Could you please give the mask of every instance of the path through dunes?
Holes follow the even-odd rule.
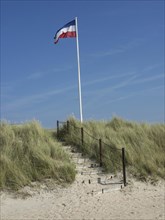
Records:
[[[156,186],[140,182],[130,181],[127,187],[121,187],[122,184],[112,184],[115,182],[121,182],[120,173],[118,178],[114,177],[111,178],[111,175],[105,175],[100,167],[96,166],[94,162],[81,156],[83,155],[75,151],[75,149],[69,146],[64,146],[64,148],[70,155],[75,162],[77,171],[76,179],[73,184],[64,187],[57,185],[56,187],[52,186],[49,180],[39,185],[33,183],[33,187],[26,187],[20,191],[25,195],[27,194],[31,196],[23,198],[20,196],[15,197],[15,194],[2,192],[1,195],[1,219],[23,220],[26,219],[36,220],[40,219],[55,220],[63,219],[65,220],[69,219],[74,220],[96,219],[101,220],[120,219],[124,220],[141,219],[164,219],[164,182],[160,183]],[[103,184],[98,183],[98,178],[101,178],[101,183]]]
[[[95,194],[104,193],[109,191],[118,190],[122,189],[124,187],[123,182],[123,178],[121,173],[117,175],[104,173],[104,170],[96,162],[91,160],[87,157],[84,157],[82,153],[79,152],[74,148],[70,146],[64,146],[64,148],[70,155],[72,159],[76,165],[77,174],[76,177],[76,181],[80,188],[86,186],[85,188],[88,188],[89,191],[85,193],[91,194]]]

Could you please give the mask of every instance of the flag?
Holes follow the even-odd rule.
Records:
[[[65,25],[57,31],[54,37],[54,43],[56,44],[58,42],[59,38],[69,38],[76,37],[76,28],[75,19]]]

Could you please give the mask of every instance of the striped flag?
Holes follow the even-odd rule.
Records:
[[[69,38],[76,37],[76,28],[75,19],[65,25],[57,31],[54,37],[54,43],[56,44],[58,42],[59,38]]]

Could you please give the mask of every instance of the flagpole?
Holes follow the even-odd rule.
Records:
[[[80,70],[80,61],[79,52],[79,48],[78,33],[78,26],[77,17],[75,18],[76,30],[76,37],[77,51],[77,55],[78,69],[78,85],[79,97],[79,101],[80,115],[80,119],[81,123],[83,122],[82,107],[82,102],[81,89],[81,85]]]

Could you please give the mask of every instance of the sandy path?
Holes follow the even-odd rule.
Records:
[[[121,219],[125,220],[130,219],[165,219],[165,189],[163,180],[156,186],[130,180],[128,186],[121,189],[121,184],[112,184],[102,185],[98,183],[98,178],[101,177],[102,183],[107,183],[120,182],[120,175],[116,178],[111,178],[111,175],[107,176],[100,173],[101,169],[98,167],[91,168],[91,161],[87,159],[82,158],[79,153],[73,153],[70,147],[64,147],[71,155],[76,164],[78,173],[76,177],[76,181],[70,186],[64,188],[58,186],[55,188],[49,180],[43,184],[37,185],[34,183],[34,187],[26,187],[20,191],[22,191],[25,198],[21,198],[24,196],[18,196],[18,194],[16,199],[14,194],[10,193],[1,192],[1,220],[8,219],[12,219],[23,220],[27,219],[32,220],[57,219],[82,219]],[[27,194],[32,196],[25,197],[26,193]]]

